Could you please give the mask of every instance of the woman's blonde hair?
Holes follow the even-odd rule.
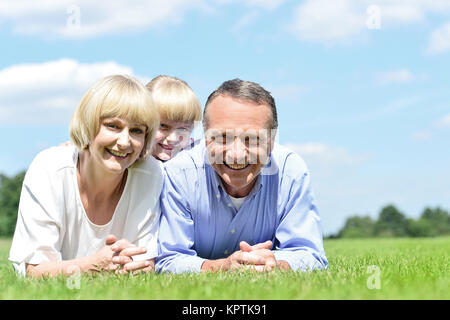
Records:
[[[129,76],[121,75],[112,75],[104,78],[94,84],[85,94],[79,103],[73,114],[70,125],[69,132],[71,140],[80,151],[87,149],[90,143],[96,137],[102,119],[112,117],[123,117],[130,121],[145,125],[147,127],[144,147],[139,158],[146,158],[150,153],[154,135],[159,125],[159,114],[146,87],[137,80]]]
[[[161,117],[172,121],[189,122],[200,121],[202,117],[202,109],[199,100],[189,85],[184,81],[175,77],[164,75],[159,75],[151,80],[146,86],[150,92]]]

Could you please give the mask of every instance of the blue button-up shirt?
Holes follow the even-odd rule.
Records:
[[[244,240],[251,245],[271,240],[273,244],[272,249],[276,259],[287,261],[292,270],[324,269],[328,264],[324,251],[319,216],[310,183],[310,175],[303,160],[297,154],[282,146],[276,144],[271,154],[269,162],[258,177],[254,187],[237,211],[223,186],[220,178],[208,162],[204,139],[189,150],[182,151],[175,157],[164,164],[164,185],[161,196],[161,219],[159,233],[159,255],[156,260],[156,270],[178,273],[183,272],[199,272],[205,259],[217,259],[226,257],[239,249],[239,243]]]

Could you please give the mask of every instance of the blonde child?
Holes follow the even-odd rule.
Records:
[[[153,99],[154,104],[158,109],[160,116],[160,124],[155,136],[155,139],[152,150],[152,156],[161,161],[166,161],[172,158],[178,152],[189,145],[193,141],[190,137],[194,128],[195,122],[200,121],[202,116],[202,111],[200,103],[194,92],[186,82],[178,78],[165,75],[160,75],[151,80],[146,86],[149,90]]]

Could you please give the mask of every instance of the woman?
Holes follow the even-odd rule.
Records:
[[[159,115],[146,88],[134,78],[117,75],[107,77],[94,84],[83,97],[73,115],[70,126],[70,136],[74,146],[53,147],[42,152],[34,159],[25,176],[19,206],[18,219],[9,258],[18,272],[24,275],[41,276],[69,275],[74,272],[113,271],[129,272],[150,271],[154,266],[154,258],[157,254],[157,230],[160,211],[159,200],[162,184],[162,176],[158,162],[149,155],[154,134],[159,126]]]
[[[151,80],[146,86],[149,90],[152,96],[154,103],[158,110],[160,115],[160,124],[155,137],[155,142],[152,151],[152,155],[157,159],[164,162],[172,158],[177,152],[186,147],[193,141],[190,137],[196,122],[200,122],[202,115],[202,111],[200,103],[194,92],[186,82],[178,78],[164,75],[160,75]]]

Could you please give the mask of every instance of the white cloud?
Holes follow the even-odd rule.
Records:
[[[378,83],[383,85],[392,84],[399,84],[408,83],[412,82],[416,78],[409,70],[405,69],[400,69],[398,70],[397,70],[385,72],[380,73],[377,77],[377,81]]]
[[[450,114],[446,115],[437,121],[435,122],[435,126],[440,127],[450,127]]]
[[[232,29],[235,32],[241,31],[241,30],[249,25],[255,21],[260,15],[261,14],[257,11],[250,11],[250,12],[243,15],[235,24]]]
[[[438,54],[450,51],[450,21],[442,26],[436,29],[431,33],[429,43],[426,52],[430,54]]]
[[[365,27],[365,15],[357,11],[351,0],[337,0],[333,1],[321,0],[307,0],[295,9],[295,21],[290,29],[301,39],[304,40],[331,43],[359,34]]]
[[[90,37],[110,33],[117,33],[127,31],[140,30],[152,27],[156,27],[167,24],[179,23],[187,11],[191,9],[206,9],[207,5],[201,0],[186,1],[182,0],[167,0],[163,1],[153,0],[110,1],[102,0],[97,1],[83,0],[77,0],[75,5],[73,0],[34,0],[32,6],[27,0],[3,0],[0,4],[0,20],[10,21],[14,32],[25,34],[35,34],[68,37]]]
[[[372,157],[371,155],[365,154],[354,154],[342,147],[329,146],[329,145],[321,143],[308,143],[300,144],[288,143],[284,145],[289,148],[304,158],[307,164],[316,167],[327,168],[327,173],[330,168],[334,168],[342,166],[347,166],[358,165]]]
[[[424,20],[424,12],[419,7],[409,4],[403,4],[397,5],[386,6],[381,9],[382,18],[385,23],[390,24],[396,24],[411,23],[418,22]]]
[[[299,84],[290,84],[274,85],[270,85],[270,84],[266,86],[276,100],[294,100],[299,101],[296,99],[298,99],[310,91],[310,88],[307,86]]]
[[[267,10],[273,10],[281,6],[285,1],[286,0],[215,0],[214,2],[219,5],[242,4],[243,4],[248,7],[259,8],[261,8]]]
[[[428,131],[421,131],[414,133],[412,137],[414,141],[420,142],[424,142],[429,141],[432,139],[432,134]]]
[[[272,10],[277,8],[281,5],[282,5],[285,0],[246,0],[247,5],[258,7],[261,7],[268,10]]]
[[[323,0],[306,0],[297,6],[295,10],[294,20],[291,25],[291,29],[297,37],[303,40],[328,44],[343,43],[347,42],[351,39],[362,39],[372,29],[368,27],[368,23],[375,13],[380,16],[378,17],[381,30],[416,23],[420,23],[426,21],[428,15],[435,14],[442,15],[446,15],[450,14],[450,1],[440,0],[433,1],[421,0],[412,0],[408,1],[400,0],[380,0],[375,2],[371,0],[335,0],[331,1]],[[370,7],[374,7],[379,10],[374,11],[366,10]]]
[[[133,69],[113,62],[83,63],[70,59],[60,59],[60,60],[34,64],[19,64],[0,70],[0,123],[19,124],[33,124],[68,123],[72,113],[85,91],[96,81],[108,75],[117,74],[124,74],[133,75]],[[148,80],[139,77],[142,82]]]

